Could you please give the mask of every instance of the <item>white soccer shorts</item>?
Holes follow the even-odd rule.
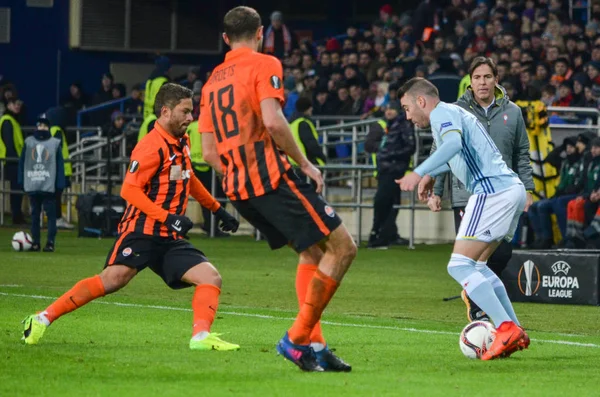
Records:
[[[518,184],[502,191],[490,194],[475,194],[470,197],[463,216],[456,238],[458,240],[474,240],[489,243],[502,240],[511,241],[518,225],[519,219],[524,209],[526,201],[526,192],[522,184]]]

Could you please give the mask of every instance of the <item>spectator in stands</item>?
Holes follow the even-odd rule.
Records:
[[[114,83],[112,89],[112,98],[113,100],[120,99],[125,97],[126,89],[125,85],[122,83]]]
[[[107,72],[102,75],[101,81],[101,85],[100,89],[94,96],[92,100],[92,104],[95,105],[103,103],[109,101],[113,99],[112,88],[113,88],[114,78],[111,73]]]
[[[9,180],[11,190],[15,191],[19,190],[18,176],[19,174],[18,159],[21,155],[24,143],[24,139],[18,115],[21,111],[22,105],[22,101],[16,98],[12,98],[7,101],[7,105],[5,113],[0,118],[0,159],[12,158],[12,161],[6,161],[4,168],[4,172],[5,178]],[[10,193],[10,205],[13,225],[21,225],[26,224],[25,218],[22,211],[22,201],[23,195],[20,193]]]
[[[314,104],[313,111],[313,115],[318,116],[330,115],[334,114],[334,112],[332,100],[329,99],[329,92],[327,87],[320,86],[322,87],[317,88]]]
[[[587,64],[587,74],[589,78],[592,82],[592,84],[599,84],[600,86],[600,61],[593,61]]]
[[[584,90],[585,86],[589,85],[589,80],[587,76],[583,73],[577,73],[572,77],[573,85],[573,98],[571,102],[571,107],[586,107],[586,100]]]
[[[574,200],[569,201],[567,208],[567,220],[566,235],[564,238],[564,248],[584,248],[586,244],[584,236],[584,228],[588,226],[592,219],[598,207],[598,198],[600,198],[600,138],[596,138],[592,141],[591,148],[591,154],[592,158],[589,162],[585,170],[583,177],[583,193]]]
[[[270,16],[271,24],[267,29],[264,35],[264,41],[263,52],[269,54],[273,55],[280,59],[284,58],[290,54],[295,45],[295,43],[292,31],[283,23],[283,14],[279,11],[274,11]]]
[[[144,88],[142,84],[137,84],[133,86],[130,95],[130,99],[126,102],[125,107],[125,114],[137,114],[141,115],[143,111],[143,101],[142,92]]]
[[[86,95],[83,91],[80,83],[74,81],[69,88],[69,92],[67,96],[63,97],[60,103],[67,111],[68,123],[69,126],[76,126],[77,112],[83,109],[89,104],[89,100]]]
[[[156,96],[160,88],[166,83],[170,81],[169,73],[171,68],[170,60],[165,56],[158,56],[155,61],[155,67],[146,82],[145,89],[144,106],[143,113],[144,119],[148,117],[153,117],[155,113],[154,105]]]
[[[558,97],[553,106],[566,107],[570,107],[573,100],[573,96],[571,84],[569,80],[565,80],[560,83],[558,90]]]
[[[352,109],[352,114],[357,116],[362,114],[362,112],[364,105],[363,91],[361,85],[355,84],[351,85],[349,90],[350,96],[353,102]]]
[[[556,91],[555,87],[549,84],[542,88],[541,95],[541,100],[547,107],[551,106],[555,103],[556,99]]]
[[[189,68],[188,69],[187,74],[185,80],[181,82],[181,85],[185,86],[191,90],[193,90],[195,82],[198,81],[202,82],[201,81],[201,72],[202,70],[200,66],[193,66]]]
[[[568,202],[575,198],[582,190],[582,174],[581,170],[583,166],[582,157],[576,147],[576,141],[572,138],[566,138],[561,146],[555,150],[559,152],[563,151],[566,152],[566,158],[563,162],[560,170],[559,183],[555,194],[553,198],[545,199],[533,203],[528,212],[528,217],[531,225],[535,233],[536,239],[532,247],[538,249],[550,249],[553,245],[551,214],[554,213],[557,218],[559,228],[562,236],[566,236],[566,209]]]
[[[388,132],[383,136],[380,144],[373,143],[365,144],[373,149],[377,147],[376,162],[378,184],[374,202],[374,215],[373,224],[369,239],[368,246],[372,248],[385,249],[391,244],[400,244],[404,245],[408,243],[405,239],[401,239],[397,232],[396,219],[398,212],[392,206],[400,204],[400,191],[395,184],[395,180],[403,177],[408,168],[415,149],[414,127],[407,120],[398,100],[390,102],[386,107],[385,118]]]
[[[588,86],[584,87],[585,105],[585,107],[594,108],[598,108],[599,106],[600,90],[600,86],[595,85],[591,87]]]
[[[349,95],[349,90],[345,83],[341,82],[337,87],[337,100],[335,106],[335,114],[339,116],[353,116],[353,107],[354,103],[352,99]]]

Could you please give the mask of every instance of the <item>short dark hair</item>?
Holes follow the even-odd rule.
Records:
[[[256,10],[252,8],[244,6],[238,6],[227,12],[224,18],[224,30],[230,41],[237,41],[250,38],[254,35],[261,25],[261,20],[260,16]]]
[[[469,74],[471,77],[475,69],[483,65],[488,65],[492,71],[494,77],[498,77],[498,70],[495,63],[492,58],[481,56],[477,56],[479,57],[474,58],[469,68]]]
[[[437,98],[439,98],[439,92],[436,86],[432,83],[424,78],[418,77],[414,77],[405,83],[398,91],[398,99],[400,99],[405,95],[415,93],[417,93]]]
[[[295,106],[297,111],[301,113],[305,112],[313,106],[312,103],[311,99],[305,96],[300,96],[296,102]]]
[[[172,109],[179,104],[182,100],[187,99],[191,99],[193,96],[193,92],[189,89],[180,85],[173,83],[167,83],[162,85],[157,94],[155,99],[154,108],[155,115],[159,116],[161,112],[162,107],[166,106],[170,109]]]

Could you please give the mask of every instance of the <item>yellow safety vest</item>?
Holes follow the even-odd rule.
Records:
[[[458,99],[460,99],[466,91],[469,86],[470,86],[471,82],[470,75],[468,74],[466,74],[462,79],[459,84]]]
[[[376,152],[371,154],[372,162],[373,166],[376,168],[373,173],[373,177],[377,177],[378,174],[377,169],[377,154]],[[380,125],[384,132],[384,134],[387,134],[387,122],[383,119],[381,119],[376,122]],[[383,144],[383,140],[382,138],[382,142]],[[380,146],[381,148],[381,143]]]
[[[154,105],[156,96],[158,92],[162,85],[168,82],[168,78],[162,76],[146,81],[145,91],[144,106],[143,116],[146,118],[151,115],[155,115],[154,109]]]
[[[205,162],[203,158],[202,145],[202,139],[201,135],[198,131],[198,120],[191,122],[186,131],[190,139],[190,153],[192,162],[194,169],[200,172],[206,172],[210,170],[210,166]]]
[[[157,120],[157,117],[153,114],[144,119],[140,127],[137,140],[138,142],[144,137],[148,134],[149,130],[148,129],[151,122]]]
[[[318,141],[318,133],[312,121],[305,117],[301,117],[291,122],[290,126],[292,134],[301,152],[306,156],[306,150],[305,146],[300,137],[299,132],[299,126],[301,122],[306,122],[309,126],[315,139]],[[316,158],[318,165],[324,165],[325,163],[321,158]],[[296,166],[298,165],[290,156],[289,160],[291,164]]]
[[[68,177],[72,175],[72,164],[66,161],[70,159],[70,157],[65,133],[60,126],[53,126],[50,128],[50,132],[53,137],[55,137],[57,133],[60,133],[60,138],[62,142],[62,152],[63,160],[65,160],[64,166],[65,176]]]
[[[13,131],[13,139],[14,143],[18,156],[20,156],[24,145],[24,140],[20,124],[17,121],[12,115],[6,114],[0,118],[0,131],[5,121],[9,121],[12,125]],[[6,148],[5,144],[2,140],[0,134],[0,158],[6,158]]]

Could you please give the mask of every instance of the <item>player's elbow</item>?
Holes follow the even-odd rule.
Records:
[[[265,126],[265,127],[269,132],[272,135],[277,135],[278,133],[281,129],[281,123],[276,116],[272,116],[274,117],[263,117],[263,122]]]
[[[208,149],[203,152],[203,160],[214,168],[215,164],[217,164],[219,160],[217,151],[215,150]]]

